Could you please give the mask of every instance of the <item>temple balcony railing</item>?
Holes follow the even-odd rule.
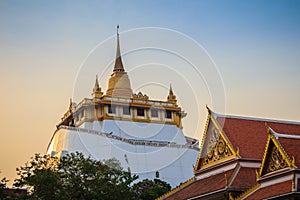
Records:
[[[192,149],[197,150],[199,151],[199,147],[196,145],[199,143],[195,144],[176,144],[175,142],[161,141],[154,141],[144,140],[128,139],[123,137],[117,136],[112,134],[112,132],[108,133],[103,132],[94,130],[76,127],[62,125],[58,127],[56,131],[63,129],[75,131],[79,132],[83,132],[91,134],[99,135],[105,137],[117,140],[128,143],[128,144],[137,145],[153,146],[158,147],[163,147],[182,148],[188,148]]]

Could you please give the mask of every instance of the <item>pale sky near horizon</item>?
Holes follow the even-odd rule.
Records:
[[[0,72],[1,110],[0,121],[1,129],[0,152],[0,178],[6,177],[13,181],[16,175],[15,168],[25,163],[36,152],[44,153],[58,122],[68,107],[70,96],[77,102],[90,95],[95,79],[94,75],[82,80],[90,90],[73,96],[75,88],[80,73],[85,74],[79,66],[95,46],[109,38],[113,38],[116,32],[116,25],[120,23],[121,39],[121,49],[127,49],[131,41],[126,40],[126,31],[146,27],[158,27],[179,32],[191,38],[204,47],[216,64],[223,82],[225,97],[225,110],[220,110],[204,97],[201,101],[199,117],[191,114],[193,109],[190,105],[189,99],[180,88],[183,84],[179,81],[172,82],[173,88],[183,108],[189,113],[183,123],[185,134],[199,139],[204,128],[196,133],[190,128],[195,120],[199,118],[200,127],[204,127],[206,116],[205,104],[211,106],[214,111],[228,114],[294,121],[300,122],[300,11],[300,1],[294,0],[232,0],[226,1],[216,0],[182,1],[178,0],[132,1],[128,0],[120,1],[56,1],[51,0],[37,1],[32,0],[26,1],[0,0]],[[137,53],[124,59],[125,69],[131,70],[129,65],[134,62],[132,57],[139,55],[141,60],[145,59],[142,54]],[[133,73],[129,73],[133,88],[140,88],[138,77]],[[150,91],[149,96],[164,100],[164,91]],[[115,55],[115,44],[112,40],[112,44],[107,50],[108,54]],[[160,75],[168,77],[168,81],[172,81],[172,76],[161,71]],[[197,91],[201,87],[196,84],[191,87]],[[144,34],[137,39],[143,41]],[[102,82],[103,90],[106,90],[106,85]],[[207,95],[207,91],[203,91],[203,96]],[[176,46],[179,42],[171,44]],[[105,82],[109,77],[104,77]]]

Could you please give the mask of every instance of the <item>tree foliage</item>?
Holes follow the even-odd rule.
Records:
[[[48,155],[43,155],[37,154],[28,162],[16,170],[20,178],[15,179],[14,187],[27,187],[29,191],[28,199],[54,200],[58,199],[63,200],[90,200],[95,199],[108,200],[117,200],[121,199],[130,200],[139,200],[143,199],[148,200],[157,198],[166,192],[171,189],[170,185],[160,180],[156,179],[154,181],[146,180],[133,184],[139,176],[133,175],[133,176],[128,172],[123,170],[119,161],[115,159],[111,159],[103,161],[97,161],[90,158],[86,158],[80,153],[71,153],[59,159]]]
[[[146,179],[142,181],[137,183],[133,186],[133,189],[137,195],[137,198],[141,200],[153,200],[164,194],[170,190],[171,188],[171,186],[167,183],[159,179],[154,179],[153,181],[151,180]]]
[[[26,165],[16,169],[19,178],[15,179],[14,187],[27,187],[30,192],[30,198],[54,199],[57,199],[58,195],[59,188],[61,187],[61,184],[58,171],[59,165],[59,159],[55,157],[49,155],[45,155],[35,154],[35,156],[31,158],[31,160],[25,164]]]
[[[101,161],[93,160],[89,158],[85,158],[82,153],[72,153],[60,159],[47,155],[36,154],[32,159],[23,166],[17,169],[17,173],[20,177],[15,180],[14,187],[27,187],[30,191],[29,198],[36,199],[50,200],[59,199],[63,200],[78,199],[84,200],[89,199],[135,199],[135,195],[132,190],[131,187],[132,182],[137,179],[137,176],[132,176],[121,168],[119,162],[114,159],[107,161],[108,165]]]

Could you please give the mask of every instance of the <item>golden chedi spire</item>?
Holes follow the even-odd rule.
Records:
[[[124,68],[122,61],[120,47],[119,34],[118,29],[119,31],[119,24],[117,27],[117,48],[115,62],[113,72],[109,80],[108,87],[106,94],[107,96],[116,97],[127,98],[131,98],[132,94],[132,91],[130,81],[128,76],[127,73]]]
[[[101,91],[101,87],[99,86],[98,77],[96,74],[96,78],[95,85],[94,86],[92,95],[94,99],[97,98],[99,98],[103,96],[103,92]]]
[[[169,94],[167,98],[168,103],[169,102],[173,102],[172,103],[176,104],[177,100],[175,95],[174,95],[171,84],[170,85]]]
[[[118,30],[119,28],[119,24],[117,27],[117,47],[116,56],[115,63],[114,67],[113,72],[120,71],[118,72],[123,72],[125,71],[123,65],[121,57],[120,47],[119,34]]]

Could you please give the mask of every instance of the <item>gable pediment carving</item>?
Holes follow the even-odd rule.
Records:
[[[289,167],[289,165],[284,157],[277,146],[276,146],[272,140],[271,140],[269,144],[265,159],[264,165],[262,170],[262,174],[260,175],[265,175],[265,174]]]
[[[208,126],[204,143],[201,154],[200,163],[200,167],[217,162],[233,155],[235,155],[234,154],[230,148],[228,143],[217,128],[216,127],[212,121],[210,121]]]

